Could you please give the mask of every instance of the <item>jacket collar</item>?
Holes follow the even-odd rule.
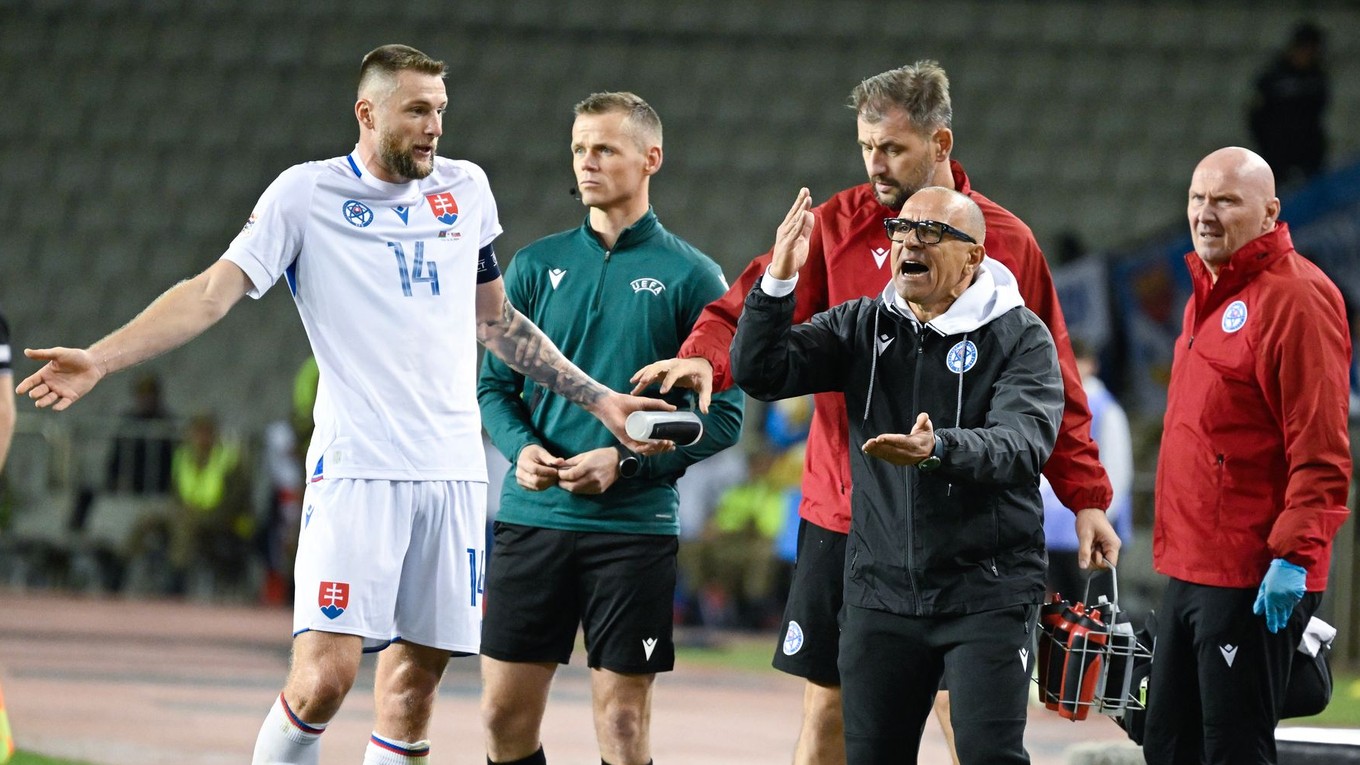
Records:
[[[611,251],[615,252],[640,245],[660,232],[661,226],[653,208],[649,206],[645,214],[635,222],[621,232]],[[603,251],[605,249],[597,233],[590,225],[589,213],[582,224],[582,229],[588,240],[594,243]]]
[[[969,179],[963,167],[958,161],[951,159],[950,164],[951,173],[953,177],[955,188],[960,194],[969,195],[971,191],[971,187]]]
[[[1024,304],[1015,276],[1001,263],[989,257],[984,257],[973,282],[946,311],[925,325],[940,335],[947,336],[975,331],[1009,311]],[[890,313],[918,325],[919,321],[904,300],[897,293],[891,279],[879,298]]]
[[[1212,281],[1208,269],[1198,255],[1192,251],[1185,256],[1188,267],[1199,292],[1199,285],[1203,284],[1206,290],[1210,287],[1226,292],[1234,290],[1252,280],[1255,276],[1292,252],[1294,248],[1287,223],[1281,221],[1270,231],[1247,243],[1232,255],[1228,262],[1220,269],[1217,282]]]

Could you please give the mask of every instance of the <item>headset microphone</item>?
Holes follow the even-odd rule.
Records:
[[[569,189],[569,194],[574,198],[580,199],[579,189],[573,184]]]

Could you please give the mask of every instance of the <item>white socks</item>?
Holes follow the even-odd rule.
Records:
[[[319,739],[327,725],[323,723],[307,723],[296,717],[281,693],[266,718],[258,735],[251,765],[319,765]],[[380,736],[375,732],[371,737],[365,752],[363,765],[426,765],[430,749],[428,741],[406,742]]]
[[[363,765],[424,765],[429,762],[429,742],[425,740],[412,743],[383,737],[374,731],[366,748]]]
[[[288,706],[281,693],[274,703],[259,732],[251,765],[319,765],[319,738],[326,728],[326,723],[306,723],[299,719]]]

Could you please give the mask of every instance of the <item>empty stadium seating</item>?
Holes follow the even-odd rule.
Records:
[[[1040,4],[937,0],[898,6],[861,1],[564,3],[538,0],[510,3],[341,2],[287,6],[263,0],[165,0],[105,3],[46,0],[10,4],[0,11],[0,68],[9,86],[0,119],[0,230],[4,231],[0,294],[21,345],[87,343],[128,318],[163,289],[205,267],[222,251],[267,183],[290,163],[344,153],[353,143],[353,74],[362,53],[384,42],[405,41],[449,61],[450,106],[441,153],[473,159],[487,168],[501,205],[503,258],[538,236],[577,224],[583,211],[565,192],[571,180],[566,147],[571,105],[592,90],[630,88],[655,103],[666,124],[667,160],[653,191],[666,224],[715,256],[731,275],[767,244],[796,187],[807,184],[818,199],[862,178],[846,96],[860,78],[924,56],[939,58],[953,78],[959,156],[984,192],[1023,215],[1045,246],[1069,228],[1098,248],[1112,247],[1177,220],[1189,170],[1209,148],[1247,141],[1242,114],[1252,79],[1297,19],[1307,16],[1338,32],[1329,38],[1336,95],[1330,119],[1338,157],[1360,149],[1360,134],[1343,129],[1360,119],[1360,41],[1339,32],[1360,27],[1360,9],[1340,3],[1058,1]],[[249,428],[286,412],[291,374],[307,349],[292,307],[281,289],[236,313],[208,338],[155,363],[167,372],[169,400],[181,411],[210,408]]]

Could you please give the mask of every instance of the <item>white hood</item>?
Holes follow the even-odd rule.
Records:
[[[1024,305],[1015,277],[1005,265],[985,255],[974,281],[946,312],[925,324],[942,336],[968,333],[985,325],[1011,310]],[[907,304],[896,291],[890,278],[881,297],[885,305],[895,313],[908,317],[915,322],[919,322]]]

